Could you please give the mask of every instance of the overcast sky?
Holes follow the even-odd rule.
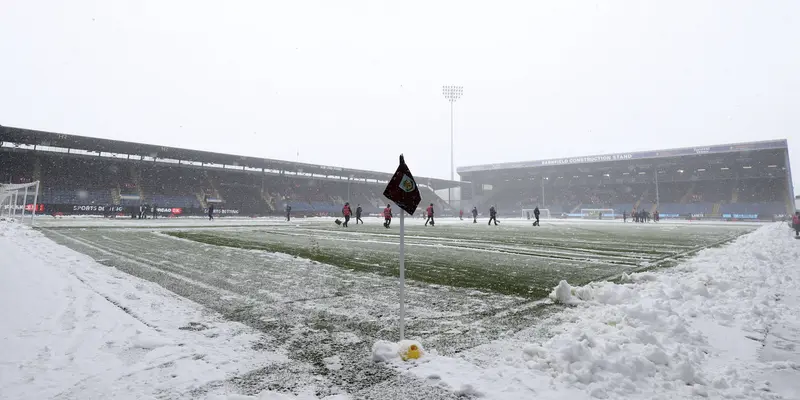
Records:
[[[800,1],[674,1],[340,1],[0,0],[0,124],[98,137],[391,172],[401,151],[416,175],[450,177],[450,107],[441,92],[442,84],[464,85],[464,95],[456,104],[455,166],[769,139],[788,138],[795,167],[795,188],[800,185]]]

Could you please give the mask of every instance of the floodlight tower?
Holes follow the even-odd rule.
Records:
[[[451,181],[454,181],[454,103],[463,95],[463,86],[443,86],[443,96],[450,102],[451,110],[451,173],[450,177]],[[452,188],[448,188],[448,202],[452,205]]]

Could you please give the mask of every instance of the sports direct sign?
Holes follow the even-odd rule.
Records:
[[[114,206],[92,205],[72,205],[72,210],[70,211],[77,212],[123,212],[125,207],[121,206]]]

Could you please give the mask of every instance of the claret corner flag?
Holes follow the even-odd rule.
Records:
[[[416,183],[408,167],[405,163],[402,153],[399,158],[400,163],[392,178],[389,182],[383,194],[387,198],[393,201],[402,209],[412,215],[421,201],[421,195]]]

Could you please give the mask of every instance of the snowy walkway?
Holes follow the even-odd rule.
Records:
[[[0,367],[0,399],[116,399],[190,398],[228,391],[223,384],[225,379],[251,369],[282,362],[286,356],[272,352],[252,351],[253,343],[270,341],[266,337],[241,324],[225,321],[196,304],[179,297],[156,285],[103,266],[85,256],[54,243],[37,232],[14,223],[0,221]]]
[[[591,398],[662,399],[697,398],[800,399],[800,264],[800,241],[794,240],[784,224],[770,224],[724,247],[706,250],[682,266],[658,272],[634,274],[619,284],[603,282],[572,289],[566,284],[552,295],[574,305],[543,324],[476,348],[453,357],[431,355],[414,365],[396,363],[397,368],[459,393],[493,399],[576,399]]]

